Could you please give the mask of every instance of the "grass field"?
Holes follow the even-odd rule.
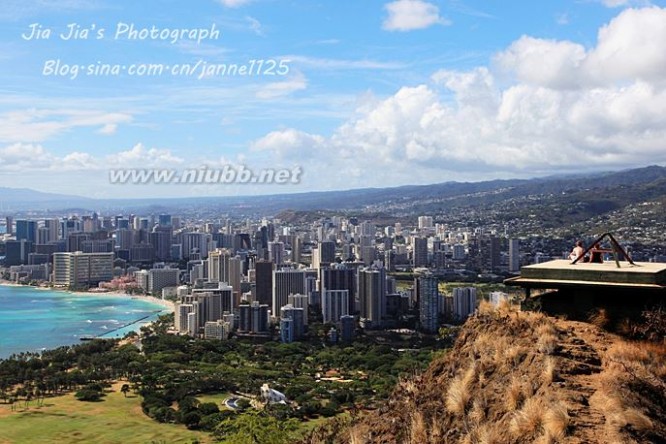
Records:
[[[35,400],[31,402],[29,409],[25,409],[22,401],[16,411],[11,411],[10,405],[0,404],[0,443],[48,443],[52,442],[69,443],[121,444],[132,443],[190,443],[195,440],[204,443],[214,442],[209,434],[187,430],[183,425],[161,424],[144,415],[140,406],[141,398],[130,394],[126,399],[119,390],[122,383],[118,383],[113,387],[113,391],[106,395],[101,402],[83,402],[76,400],[72,394],[46,399],[43,406],[37,408]]]
[[[195,397],[202,403],[215,403],[221,410],[225,408],[224,401],[228,398],[233,396],[227,392],[222,393],[200,394]]]

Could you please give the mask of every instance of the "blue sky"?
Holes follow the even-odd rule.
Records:
[[[155,197],[276,193],[533,176],[591,170],[616,169],[666,162],[666,16],[665,2],[635,2],[627,0],[529,1],[483,2],[479,1],[373,0],[310,1],[256,0],[145,1],[75,0],[1,1],[0,23],[0,185],[99,197]],[[283,185],[109,185],[108,168],[216,168],[227,164],[258,169],[302,167],[302,183]],[[175,75],[166,71],[160,76],[86,75],[87,67],[159,64],[170,67],[176,64],[248,64],[252,60],[282,62],[289,72],[284,75],[226,76]],[[201,41],[114,38],[119,23],[167,31],[217,28],[220,37]],[[70,24],[79,30],[93,27],[87,38],[63,40]],[[44,73],[55,64],[80,66],[79,72]],[[42,38],[25,38],[36,23]]]

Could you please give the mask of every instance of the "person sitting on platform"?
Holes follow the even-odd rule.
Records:
[[[611,250],[601,248],[600,244],[596,243],[592,249],[590,251],[590,262],[593,263],[603,263],[604,261],[603,257],[603,253],[608,253],[613,251]]]
[[[582,256],[585,250],[582,241],[577,241],[574,248],[573,249],[569,256],[570,260],[573,261],[577,259]],[[588,262],[588,257],[584,257],[581,262]]]

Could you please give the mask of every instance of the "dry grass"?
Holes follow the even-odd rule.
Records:
[[[518,409],[524,399],[523,387],[519,379],[513,376],[511,383],[507,389],[505,400],[505,405],[506,409],[510,412],[514,411]]]
[[[413,444],[420,444],[428,442],[428,432],[425,420],[422,412],[416,409],[412,414],[410,427],[409,442]]]
[[[556,367],[555,360],[552,356],[547,356],[544,361],[544,369],[542,373],[542,383],[545,385],[551,385],[556,376]]]
[[[487,418],[486,411],[488,407],[488,403],[485,397],[481,396],[473,401],[472,406],[468,415],[469,420],[474,424],[478,426],[484,422]]]
[[[543,427],[546,435],[554,439],[559,440],[565,437],[570,420],[566,406],[560,403],[558,403],[548,407],[543,417]]]
[[[513,436],[520,440],[526,440],[537,432],[541,425],[543,417],[543,406],[541,400],[538,398],[533,397],[526,400],[521,409],[515,412],[510,424],[510,430]]]
[[[476,365],[473,361],[465,374],[460,374],[453,379],[448,389],[445,402],[446,408],[451,414],[462,416],[465,412],[467,406],[471,398],[471,387],[476,377]]]
[[[588,317],[588,321],[592,324],[601,329],[605,329],[610,323],[611,319],[606,309],[602,308],[598,308],[591,313]]]

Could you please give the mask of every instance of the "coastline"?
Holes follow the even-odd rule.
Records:
[[[141,300],[161,306],[166,310],[175,310],[175,303],[171,301],[148,295],[134,295],[126,293],[121,290],[105,291],[70,291],[66,289],[25,285],[15,283],[10,281],[0,280],[0,286],[29,288],[42,291],[50,291],[62,293],[67,293],[72,295],[81,297],[88,296],[123,298],[128,298]]]

